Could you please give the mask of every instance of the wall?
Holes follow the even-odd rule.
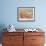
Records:
[[[46,5],[45,7],[46,1],[44,0],[1,0],[1,9],[0,22],[0,26],[2,24],[6,26],[10,24],[12,24],[17,28],[24,28],[35,27],[39,27],[39,26],[43,28],[46,28],[46,20],[45,22],[46,18]],[[35,7],[35,22],[18,22],[17,19],[17,7],[24,7],[22,6],[27,7]]]

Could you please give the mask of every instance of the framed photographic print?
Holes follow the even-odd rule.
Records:
[[[35,21],[35,7],[18,7],[17,10],[17,20],[20,21]]]

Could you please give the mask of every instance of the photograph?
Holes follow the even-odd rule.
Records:
[[[0,0],[0,46],[46,46],[46,6],[45,3],[46,5],[46,0]]]
[[[34,21],[35,19],[35,7],[18,7],[17,11],[17,15],[18,19],[17,17],[18,21]]]

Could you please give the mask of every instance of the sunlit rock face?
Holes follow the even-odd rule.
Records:
[[[27,9],[24,8],[22,8],[19,10],[20,18],[28,18],[26,19],[31,18],[33,18],[32,14],[33,16],[33,10],[31,9],[25,8]]]

